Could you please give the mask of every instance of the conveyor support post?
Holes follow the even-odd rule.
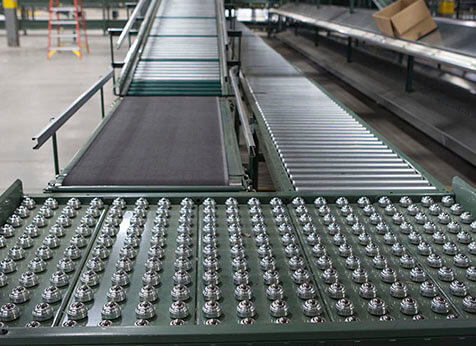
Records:
[[[352,37],[349,36],[348,38],[347,51],[347,62],[350,63],[352,62]]]
[[[405,90],[409,93],[414,91],[413,84],[413,72],[414,60],[414,56],[408,55],[407,62],[406,81],[406,86]]]

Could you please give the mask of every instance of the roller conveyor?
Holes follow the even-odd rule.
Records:
[[[246,34],[243,40],[243,69],[252,95],[266,131],[293,186],[298,191],[320,191],[411,190],[431,191],[436,189],[412,164],[392,149],[383,139],[378,137],[364,124],[317,86],[307,79],[261,40],[242,27]]]
[[[194,0],[175,0],[171,1],[170,0],[162,2],[167,4],[159,14],[165,17],[182,17],[186,18],[190,17],[201,18],[216,18],[216,11],[215,2],[210,0],[202,0],[198,1]]]
[[[213,17],[209,18],[195,18],[191,17],[181,18],[169,18],[165,16],[162,16],[153,23],[149,36],[183,36],[187,37],[202,36],[217,36],[216,18]]]
[[[217,95],[221,93],[219,65],[215,62],[201,61],[151,61],[147,60],[139,63],[136,69],[133,80],[129,88],[128,94],[132,96],[174,95]]]
[[[218,61],[217,39],[212,37],[200,37],[192,42],[186,37],[149,37],[150,44],[145,47],[143,51],[141,60],[205,60]]]
[[[138,62],[131,81],[128,92],[129,95],[221,95],[222,89],[222,80],[220,60],[216,5],[214,0],[209,0],[197,2],[186,0],[166,0],[161,3]]]

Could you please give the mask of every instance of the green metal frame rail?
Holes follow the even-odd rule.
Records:
[[[101,29],[105,32],[109,28],[123,27],[126,21],[122,19],[113,19],[111,15],[111,10],[114,9],[127,7],[127,1],[121,0],[87,0],[83,2],[83,8],[98,8],[102,9],[102,18],[98,19],[86,19],[86,25],[88,29]],[[18,3],[18,7],[21,12],[19,20],[19,29],[25,32],[28,30],[47,29],[48,27],[48,20],[39,19],[35,18],[34,10],[38,8],[44,8],[48,10],[49,2],[44,0],[20,0]],[[0,29],[4,29],[4,21],[0,21]]]

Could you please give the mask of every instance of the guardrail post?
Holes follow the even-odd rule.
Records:
[[[107,29],[106,12],[106,0],[103,0],[102,5],[102,16],[103,34],[106,35],[107,33]]]
[[[127,21],[128,21],[130,17],[130,12],[129,14],[130,5],[132,4],[127,4],[126,2],[126,15]],[[131,38],[129,34],[128,36],[128,45],[129,49],[131,45]]]
[[[55,132],[52,137],[53,149],[54,166],[55,170],[55,175],[57,175],[60,173],[59,168],[59,161],[58,152],[57,141],[56,132]]]
[[[405,91],[409,93],[414,91],[413,84],[413,71],[414,61],[414,57],[410,55],[408,55],[407,60],[406,83]]]
[[[115,70],[114,66],[115,64],[114,56],[113,39],[113,35],[111,31],[109,30],[108,29],[110,41],[110,49],[111,59],[112,73],[113,87],[113,91],[114,95],[117,95],[116,90]]]
[[[238,147],[240,144],[240,121],[238,111],[236,104],[233,106],[235,107],[234,116],[234,125],[237,141]]]
[[[241,62],[241,31],[238,38],[238,61]],[[240,69],[240,65],[238,65],[238,70]]]
[[[354,0],[349,0],[350,2],[349,10],[350,14],[353,14],[354,12]]]
[[[101,111],[102,119],[104,119],[105,115],[104,97],[104,95],[103,86],[102,88],[101,86],[100,92],[101,106]]]
[[[232,50],[231,55],[231,59],[234,60],[235,54],[235,37],[232,37],[231,40],[231,46]]]

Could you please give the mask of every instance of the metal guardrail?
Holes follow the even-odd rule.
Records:
[[[233,92],[235,96],[236,111],[235,116],[235,128],[237,137],[239,140],[239,134],[238,130],[240,123],[247,148],[248,154],[248,172],[251,179],[253,188],[257,189],[258,183],[258,155],[259,151],[257,143],[255,141],[253,132],[250,126],[250,116],[247,107],[243,101],[242,95],[239,88],[239,81],[244,77],[241,73],[238,64],[229,70],[229,77]]]
[[[121,34],[118,39],[116,45],[116,49],[119,49],[124,41],[135,22],[140,11],[146,2],[148,0],[140,0],[135,7],[134,10],[129,18],[129,19],[126,24],[122,30]]]
[[[218,23],[218,32],[219,48],[221,59],[220,58],[221,63],[220,63],[222,86],[222,91],[228,76],[227,61],[228,60],[227,51],[226,47],[227,47],[229,42],[225,23],[224,12],[224,7],[223,0],[216,0],[216,12]]]
[[[256,146],[251,129],[249,125],[249,118],[248,111],[242,99],[240,90],[239,89],[239,84],[237,74],[239,70],[237,65],[230,70],[230,80],[234,94],[235,94],[236,104],[241,124],[243,129],[243,133],[247,148],[250,154],[254,154]]]
[[[229,43],[229,38],[227,34],[226,21],[226,19],[223,12],[221,12],[221,9],[225,9],[225,7],[224,0],[219,0],[218,3],[218,9],[221,14],[221,15],[217,13],[220,17],[219,16],[220,20],[221,29],[223,33],[224,41],[225,46],[228,46],[230,42]]]
[[[105,118],[104,95],[103,86],[113,77],[113,72],[111,69],[107,74],[102,77],[85,92],[81,95],[63,112],[57,117],[51,118],[50,124],[40,131],[37,135],[32,138],[36,143],[33,149],[38,149],[42,147],[45,142],[52,138],[53,144],[53,150],[55,170],[55,174],[59,174],[59,166],[58,151],[56,133],[70,118],[80,110],[83,105],[99,91],[100,91],[101,103],[101,110],[102,118]]]
[[[134,61],[146,35],[147,30],[151,21],[151,18],[155,10],[157,4],[159,0],[152,0],[149,5],[146,14],[142,23],[139,29],[138,35],[135,40],[132,44],[123,62],[123,65],[118,79],[119,87],[120,92],[122,92],[122,86],[126,79]]]

